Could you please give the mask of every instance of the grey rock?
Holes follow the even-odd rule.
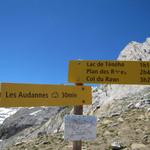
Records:
[[[134,150],[145,150],[146,149],[146,145],[144,144],[138,143],[134,143],[131,145],[131,149]]]
[[[127,107],[131,109],[135,108],[135,105],[132,103],[130,103]]]
[[[150,99],[147,99],[145,100],[144,101],[145,104],[150,104]]]
[[[147,112],[150,112],[150,108],[149,109],[148,107]]]
[[[140,102],[139,102],[135,104],[135,108],[142,108],[143,106],[144,105]]]
[[[111,149],[114,150],[121,150],[123,147],[120,142],[116,141],[112,143],[111,144]]]
[[[112,117],[118,116],[122,113],[120,112],[115,112],[117,113],[112,113],[111,116]]]

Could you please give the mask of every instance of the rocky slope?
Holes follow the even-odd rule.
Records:
[[[33,107],[31,108],[22,108],[13,115],[7,118],[0,127],[0,139],[1,137],[0,144],[0,149],[4,149],[5,147],[10,146],[15,143],[17,143],[27,139],[30,140],[41,135],[45,135],[51,133],[57,132],[60,128],[62,124],[64,115],[70,113],[70,112],[72,108],[70,107]]]
[[[97,139],[93,142],[84,142],[83,145],[84,149],[91,150],[109,150],[114,149],[135,150],[139,149],[148,150],[150,149],[150,113],[150,86],[124,85],[103,85],[98,87],[93,90],[93,105],[84,107],[84,114],[92,114],[96,116],[98,120],[97,129]],[[63,141],[63,118],[66,113],[71,113],[72,107],[41,107],[39,108],[22,108],[18,110],[15,114],[6,119],[0,127],[0,143],[1,149],[5,149],[7,147],[11,150],[25,149],[29,150],[34,149],[46,150],[47,149],[71,149],[71,143]],[[150,61],[150,38],[148,38],[144,43],[132,42],[127,45],[121,52],[117,60],[138,60],[142,61],[145,60]]]
[[[150,148],[150,112],[142,106],[144,108],[140,108],[132,107],[131,106],[123,112],[118,114],[110,114],[110,116],[104,116],[100,118],[98,118],[97,129],[97,137],[95,141],[85,142],[83,142],[83,148],[81,149],[88,150],[149,150]],[[5,149],[8,150],[26,150],[24,149],[31,150],[72,150],[72,142],[64,141],[63,138],[63,132],[57,132],[59,133],[44,135],[45,136],[40,136],[31,140],[25,140],[21,142],[14,144],[11,148]]]

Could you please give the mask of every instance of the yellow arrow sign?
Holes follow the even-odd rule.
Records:
[[[150,83],[150,62],[148,61],[94,61],[89,60],[85,61],[70,61],[69,66],[69,73],[68,78],[69,76],[69,82],[80,83],[90,83],[109,84],[138,84],[149,85]]]
[[[56,106],[75,105],[91,104],[92,102],[91,87],[87,86],[74,86],[56,85],[52,85],[32,84],[18,84],[6,83],[2,83],[1,86],[1,90],[0,107],[23,107],[42,106]]]

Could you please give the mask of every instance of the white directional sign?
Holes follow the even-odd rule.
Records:
[[[96,138],[96,118],[95,116],[91,116],[75,115],[66,115],[64,119],[65,121],[65,130],[64,139],[70,141],[82,141],[80,140],[86,141],[95,140]]]

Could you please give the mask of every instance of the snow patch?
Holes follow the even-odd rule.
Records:
[[[0,108],[0,123],[1,125],[4,121],[4,120],[17,112],[19,108],[15,109],[17,108]]]
[[[30,115],[35,116],[40,112],[43,110],[37,110],[37,111],[30,113]]]

